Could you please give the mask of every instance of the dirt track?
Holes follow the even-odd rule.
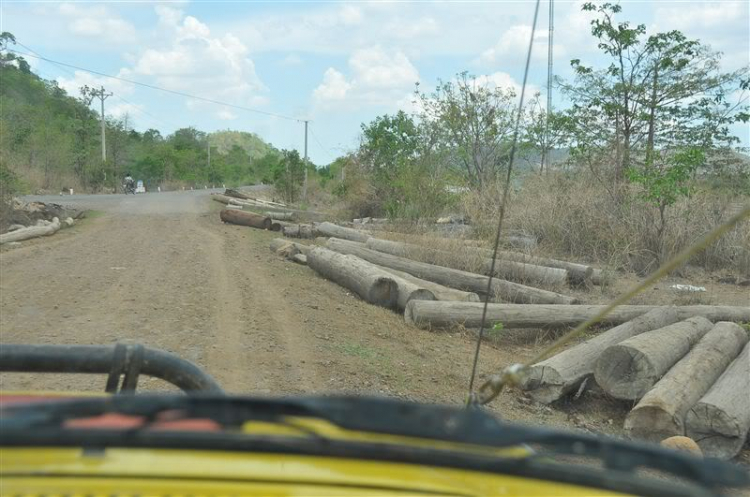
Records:
[[[105,210],[104,215],[85,221],[81,227],[2,252],[0,297],[2,343],[110,344],[118,340],[134,340],[175,353],[201,365],[229,391],[266,394],[329,392],[364,392],[460,403],[469,370],[472,342],[444,335],[438,336],[406,327],[401,316],[363,303],[340,287],[316,276],[307,268],[288,263],[269,252],[268,243],[274,234],[237,226],[223,225],[205,191],[139,195],[135,197],[76,197],[71,203]],[[2,376],[3,388],[101,389],[105,378],[7,374]],[[160,388],[155,380],[144,387]]]

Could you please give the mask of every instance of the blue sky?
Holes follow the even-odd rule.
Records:
[[[311,120],[309,150],[311,160],[322,165],[357,145],[360,125],[383,113],[412,109],[411,94],[417,80],[424,91],[464,70],[497,85],[519,86],[534,7],[532,1],[464,2],[159,2],[137,1],[97,2],[4,2],[0,8],[2,30],[12,32],[21,43],[48,58],[158,86],[277,114]],[[116,95],[107,101],[108,113],[118,116],[128,115],[132,127],[141,130],[154,127],[166,134],[190,124],[202,130],[236,129],[254,132],[280,148],[303,148],[303,125],[299,122],[220,106],[115,81],[28,58],[34,70],[47,79],[55,79],[73,94],[82,84],[102,84]],[[645,24],[651,30],[679,29],[725,53],[722,66],[728,70],[748,65],[750,56],[750,13],[747,0],[714,2],[624,1],[622,19]],[[570,77],[569,60],[576,57],[590,63],[602,63],[589,29],[590,14],[580,11],[581,1],[555,2],[555,74]],[[530,79],[531,91],[545,90],[548,2],[541,6]],[[748,126],[737,126],[734,131],[748,144]]]

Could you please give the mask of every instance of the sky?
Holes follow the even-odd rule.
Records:
[[[46,79],[54,79],[74,96],[82,84],[103,86],[114,95],[107,99],[105,113],[118,117],[128,116],[130,126],[140,131],[154,127],[166,135],[181,127],[194,126],[203,131],[230,129],[253,132],[279,148],[304,150],[304,120],[310,120],[308,150],[312,162],[322,165],[357,147],[361,125],[380,115],[401,110],[414,111],[413,96],[416,82],[427,93],[464,70],[490,84],[520,88],[535,5],[533,1],[453,1],[431,2],[198,1],[26,2],[2,0],[0,4],[0,30],[12,32],[23,46],[15,47],[59,62],[257,111],[253,112],[150,89],[28,57],[33,70]],[[620,19],[645,24],[650,32],[678,29],[724,53],[722,69],[731,70],[750,65],[750,2],[725,0],[721,2],[620,0],[623,10]],[[581,1],[554,2],[554,74],[571,79],[570,59],[577,58],[592,65],[605,64],[590,33],[591,14],[580,10]],[[546,91],[549,2],[542,1],[535,36],[527,94]],[[747,125],[733,128],[747,146],[750,141],[750,130]]]

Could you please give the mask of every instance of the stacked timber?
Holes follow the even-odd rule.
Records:
[[[696,442],[705,455],[725,459],[731,459],[741,451],[750,431],[750,343],[747,343],[743,350],[703,397],[688,411],[686,418],[686,434]]]
[[[482,268],[482,274],[487,275],[494,271],[494,276],[513,281],[555,288],[567,284],[570,278],[567,270],[563,269],[547,267],[513,261],[498,260],[492,261],[490,251],[471,247],[461,248],[462,255],[469,254],[469,258],[463,258],[442,250],[424,247],[412,244],[373,238],[369,238],[366,242],[367,248],[392,255],[420,260],[427,263],[445,266],[461,270],[469,270],[473,262],[478,258]]]
[[[680,320],[676,309],[667,307],[654,309],[631,320],[602,333],[595,337],[536,364],[528,368],[523,386],[534,400],[548,404],[561,398],[565,395],[578,389],[582,382],[593,375],[598,358],[609,347],[646,332],[672,324]]]
[[[486,276],[416,261],[371,250],[361,243],[356,243],[332,238],[327,241],[327,247],[338,252],[356,256],[377,265],[405,272],[416,277],[461,290],[484,294],[486,295],[489,288],[491,298],[498,297],[508,301],[531,303],[573,304],[577,300],[565,295],[498,279],[491,280]],[[458,302],[440,302],[440,304],[458,304]]]
[[[704,317],[697,316],[631,338],[609,347],[601,353],[596,363],[594,374],[597,384],[613,397],[623,400],[639,400],[680,360],[690,351],[693,347],[714,325]]]
[[[489,303],[487,307],[487,322],[502,322],[505,328],[534,328],[555,329],[575,327],[592,318],[604,309],[605,305],[534,305]],[[420,327],[433,329],[446,328],[461,324],[468,328],[480,328],[484,304],[471,302],[412,302],[407,308],[405,314],[406,321]],[[690,305],[674,307],[680,319],[687,319],[694,316],[701,316],[713,322],[719,321],[750,322],[750,307],[742,306],[724,306]],[[603,325],[618,325],[631,320],[661,306],[645,305],[623,305],[616,308],[599,322]]]
[[[337,238],[356,242],[365,243],[370,237],[366,234],[358,230],[344,227],[328,222],[324,222],[317,225],[317,231],[320,236]]]
[[[720,322],[701,338],[688,354],[673,366],[653,388],[647,392],[625,419],[625,429],[630,437],[654,441],[659,441],[672,436],[685,434],[685,418],[689,410],[696,405],[739,354],[748,341],[747,333],[736,323]],[[735,392],[741,396],[743,392]]]
[[[282,232],[285,237],[293,238],[308,239],[312,239],[318,236],[316,224],[290,224],[282,227]]]

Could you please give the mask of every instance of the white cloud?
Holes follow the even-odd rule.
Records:
[[[334,68],[327,69],[321,83],[313,92],[313,97],[316,104],[329,107],[376,105],[394,106],[402,98],[406,91],[419,81],[419,74],[416,68],[402,51],[387,51],[378,46],[356,50],[349,59],[350,78]]]
[[[138,104],[133,104],[124,102],[113,104],[108,104],[105,109],[106,115],[117,118],[122,118],[126,116],[133,118],[136,114],[140,115],[144,109],[144,105]]]
[[[82,71],[74,71],[73,77],[58,77],[56,80],[59,86],[63,89],[70,95],[76,97],[80,97],[80,87],[87,86],[94,88],[104,87],[106,91],[112,92],[118,95],[128,95],[133,93],[133,85],[122,81],[109,78],[101,77]],[[121,71],[117,76],[124,76],[127,74]]]
[[[231,111],[227,109],[222,109],[217,113],[217,117],[220,119],[225,120],[232,120],[237,119],[237,115]]]
[[[158,4],[155,8],[161,30],[169,36],[163,44],[146,49],[135,58],[132,69],[127,71],[140,78],[146,76],[154,78],[156,84],[166,88],[224,101],[237,105],[252,106],[268,104],[268,90],[258,76],[253,62],[248,56],[248,49],[238,38],[230,33],[219,36],[212,35],[208,26],[193,16],[184,16],[180,10]],[[188,108],[195,110],[210,110],[221,119],[231,119],[233,115],[225,109],[217,110],[215,106],[196,101],[188,103]]]
[[[136,29],[132,24],[113,13],[103,5],[91,6],[82,6],[78,4],[64,3],[58,7],[59,14],[68,22],[67,27],[70,32],[78,36],[94,38],[110,44],[121,44],[132,43],[136,38]]]
[[[304,63],[302,59],[298,54],[292,53],[286,56],[277,62],[279,65],[289,67],[298,66]]]

